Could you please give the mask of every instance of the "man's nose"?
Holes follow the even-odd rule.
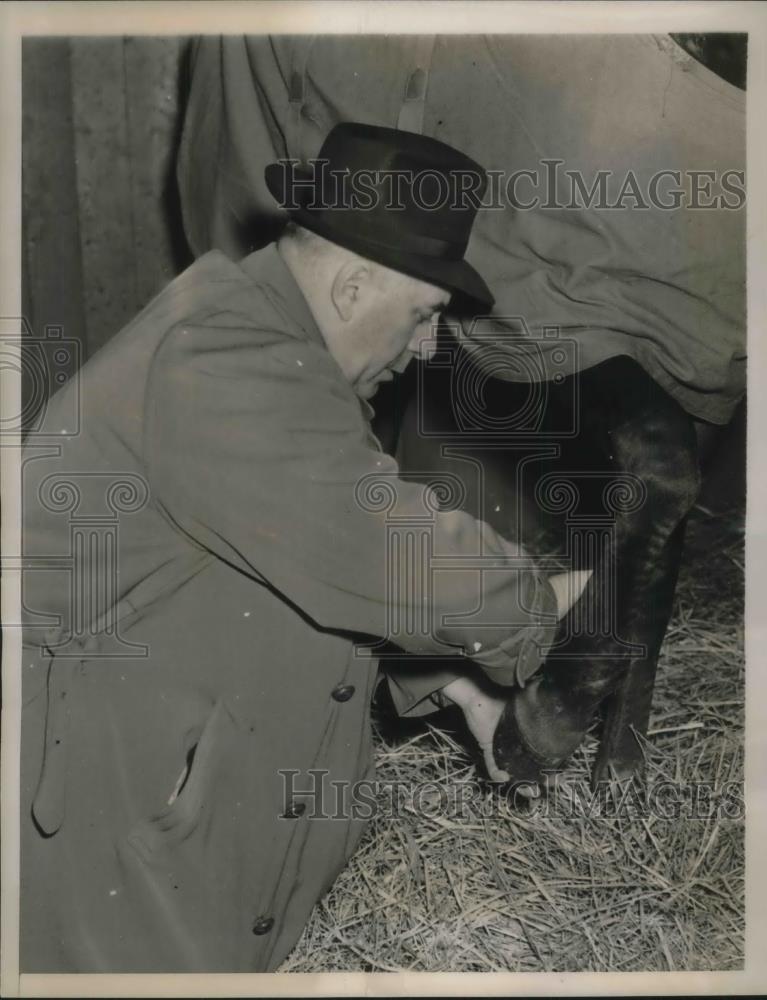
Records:
[[[409,347],[404,350],[394,362],[389,366],[392,371],[402,374],[405,370],[413,357],[413,353]]]

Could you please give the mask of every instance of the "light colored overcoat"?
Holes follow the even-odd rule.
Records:
[[[493,679],[508,685],[523,680],[536,670],[554,631],[553,590],[535,568],[511,565],[517,550],[463,512],[442,510],[421,484],[402,481],[369,429],[370,408],[356,397],[326,347],[298,287],[273,245],[237,263],[212,250],[176,279],[51,399],[42,429],[29,439],[24,454],[24,629],[22,757],[22,970],[77,972],[162,971],[258,971],[274,969],[295,943],[313,907],[355,850],[367,818],[336,802],[337,788],[373,777],[369,705],[377,674],[377,657],[356,649],[361,640],[391,639],[407,652],[434,655],[469,653]],[[411,686],[402,671],[392,685],[399,710],[413,709],[448,676],[420,665]],[[421,568],[392,554],[408,530],[414,542],[430,539]],[[464,556],[443,572],[429,574],[428,558]],[[479,555],[501,560],[491,572],[470,568]]]

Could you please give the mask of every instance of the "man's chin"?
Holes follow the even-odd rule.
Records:
[[[359,397],[365,400],[369,400],[373,398],[377,392],[379,387],[379,382],[364,382],[356,386],[356,392]]]

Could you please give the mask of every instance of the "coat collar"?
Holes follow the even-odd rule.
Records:
[[[306,334],[307,338],[325,347],[325,342],[300,288],[278,251],[276,245],[274,243],[249,255],[239,262],[240,269],[258,285],[266,285],[279,297],[281,305],[300,329]]]
[[[276,244],[272,244],[247,256],[239,262],[239,266],[249,279],[260,285],[266,285],[277,294],[285,310],[297,325],[306,335],[308,339],[317,343],[327,350],[325,342],[300,288],[276,248]],[[367,400],[357,397],[364,417],[369,421],[374,417],[375,411]],[[339,368],[339,377],[343,377]]]

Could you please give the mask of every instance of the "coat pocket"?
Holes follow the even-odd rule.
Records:
[[[225,702],[220,699],[215,705],[203,728],[199,740],[188,753],[186,765],[173,789],[169,789],[168,805],[153,816],[141,820],[130,830],[126,840],[144,860],[149,860],[159,852],[177,847],[206,825],[214,807],[213,797],[217,773],[231,739],[234,720]]]

